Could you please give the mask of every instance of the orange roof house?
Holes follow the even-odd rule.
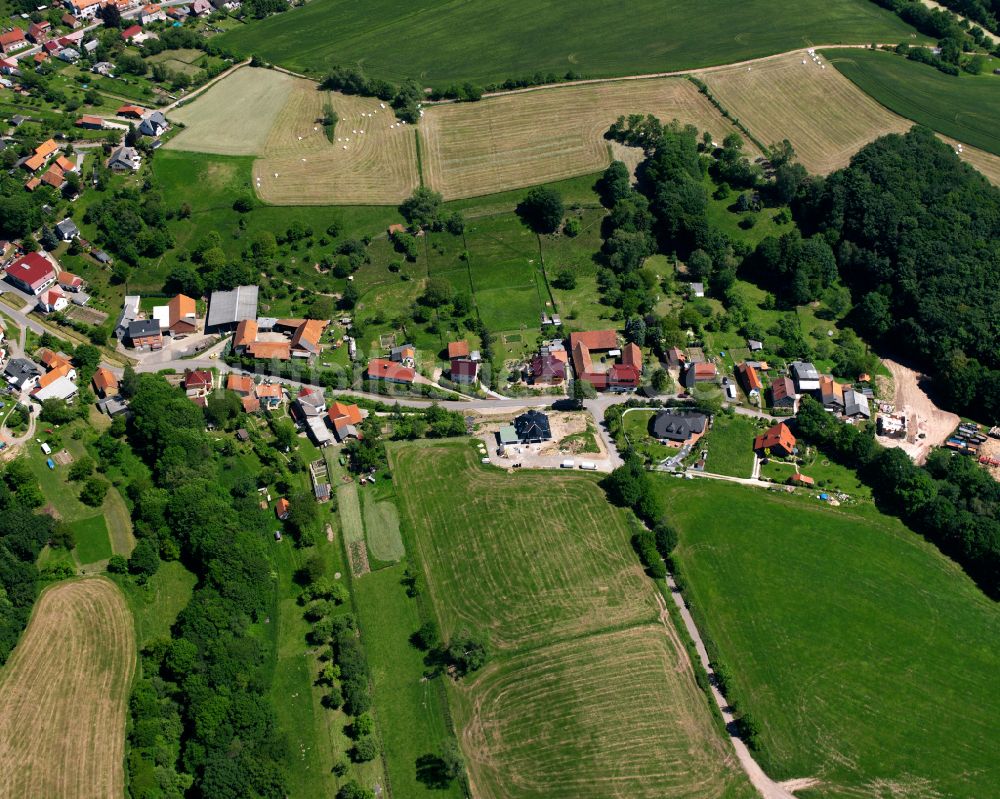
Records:
[[[791,485],[797,485],[812,486],[815,482],[813,478],[803,474],[796,472],[788,478],[787,483]]]
[[[236,350],[245,350],[256,341],[259,328],[257,321],[248,319],[240,321],[237,325],[233,339],[233,348]]]
[[[111,396],[117,393],[118,389],[118,380],[111,371],[104,367],[99,367],[95,372],[92,381],[95,392],[101,397]]]
[[[240,398],[242,406],[245,413],[259,413],[261,406],[259,400],[253,396],[244,396]]]
[[[69,376],[73,369],[67,362],[54,368],[50,371],[40,377],[38,381],[38,389],[44,388],[58,380],[59,378]]]
[[[168,328],[174,335],[197,332],[197,325],[196,304],[195,300],[182,294],[178,294],[168,302]]]
[[[369,380],[382,380],[388,382],[404,384],[413,384],[416,374],[414,369],[385,359],[378,358],[369,361],[367,373]]]
[[[71,172],[76,170],[76,164],[72,161],[63,156],[60,156],[55,159],[54,164],[56,166],[64,172]]]
[[[33,177],[25,183],[25,188],[29,191],[34,191],[40,184],[41,186],[41,181],[37,178]]]
[[[145,112],[143,108],[133,105],[124,105],[115,112],[119,116],[135,119],[141,119]]]
[[[262,383],[256,387],[256,396],[260,399],[276,400],[280,401],[283,397],[283,393],[280,385],[269,383]]]
[[[65,177],[63,171],[57,166],[53,164],[40,178],[41,182],[57,189],[61,187],[65,182]]]
[[[738,365],[736,369],[738,378],[745,391],[749,394],[755,391],[760,392],[763,387],[756,369],[744,362]]]
[[[642,371],[642,355],[640,347],[634,343],[629,343],[624,347],[622,357],[622,364]]]
[[[291,356],[290,345],[288,341],[265,342],[257,341],[248,346],[247,350],[252,357],[256,359],[269,360],[273,359],[282,360],[290,360]]]
[[[457,358],[467,358],[470,353],[468,342],[464,340],[460,341],[454,342],[449,342],[448,347],[448,358],[449,360]]]
[[[35,148],[34,153],[43,157],[47,157],[57,150],[58,150],[58,145],[54,140],[50,138]]]
[[[104,122],[102,118],[91,115],[83,115],[74,123],[77,127],[93,129],[103,129]]]
[[[324,320],[306,320],[297,327],[291,339],[291,350],[293,355],[297,357],[306,357],[319,354],[321,350],[320,339],[324,330],[329,323]]]
[[[238,375],[231,372],[227,378],[227,383],[226,388],[243,396],[248,396],[254,393],[254,381],[249,375]]]
[[[338,440],[342,441],[349,436],[361,438],[361,434],[356,430],[356,426],[360,424],[363,418],[361,410],[357,405],[335,402],[327,410],[328,419],[336,434]]]
[[[755,438],[753,446],[754,450],[760,453],[768,449],[771,454],[781,457],[785,457],[792,454],[796,446],[796,439],[786,424],[782,422],[771,427],[763,434]]]
[[[275,505],[275,512],[278,519],[285,520],[289,517],[290,509],[290,504],[288,500],[284,498],[279,498]]]
[[[42,349],[39,355],[39,360],[48,370],[71,365],[69,359],[63,355],[52,351],[48,349]]]
[[[23,162],[22,166],[29,171],[34,172],[43,166],[45,162],[45,156],[34,154],[25,161]]]

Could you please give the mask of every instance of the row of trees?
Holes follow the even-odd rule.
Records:
[[[367,77],[359,66],[335,66],[322,81],[320,89],[338,91],[347,94],[375,97],[389,103],[393,109],[397,118],[411,124],[416,123],[420,116],[420,105],[424,95],[423,89],[417,81],[410,79],[397,86],[382,79]]]
[[[877,502],[883,510],[898,516],[959,563],[989,596],[1000,599],[1000,485],[971,458],[953,456],[951,452],[939,449],[932,453],[925,467],[919,467],[899,448],[885,448],[878,444],[869,430],[842,424],[824,410],[820,402],[804,397],[797,418],[800,436],[821,447],[828,456],[857,469],[872,488]]]

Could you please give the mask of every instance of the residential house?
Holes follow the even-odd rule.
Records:
[[[513,424],[519,443],[541,443],[552,439],[550,422],[546,414],[534,409],[521,414],[514,419]]]
[[[716,365],[712,363],[702,362],[704,363],[689,363],[682,377],[682,383],[688,391],[692,390],[697,383],[713,383],[717,381],[718,377],[718,371]]]
[[[283,521],[288,519],[290,514],[290,502],[285,498],[279,498],[275,505],[275,513],[278,519]]]
[[[61,20],[62,25],[71,29],[74,30],[80,27],[82,22],[71,14],[67,12],[62,15]]]
[[[296,329],[291,338],[290,347],[292,357],[307,358],[319,355],[322,349],[320,341],[323,332],[329,322],[325,320],[304,320]]]
[[[12,358],[6,365],[4,369],[4,376],[8,384],[20,391],[29,390],[35,386],[43,371],[36,363],[24,358]]]
[[[616,332],[611,330],[570,333],[570,346],[576,378],[588,382],[597,390],[625,391],[638,387],[641,377],[640,371],[642,365],[641,350],[627,348],[625,356],[618,347]]]
[[[866,419],[871,419],[871,413],[867,396],[860,391],[850,387],[844,389],[843,395],[844,401],[843,414],[850,418],[860,417]]]
[[[621,364],[635,369],[641,373],[643,366],[643,360],[640,347],[636,344],[631,342],[626,344],[622,351]]]
[[[62,188],[66,181],[64,173],[56,164],[52,164],[40,178],[41,182],[57,190]]]
[[[116,375],[105,367],[99,367],[95,372],[92,381],[95,394],[99,397],[104,398],[114,397],[118,394],[119,384]]]
[[[330,425],[333,429],[338,441],[343,442],[349,437],[358,438],[363,437],[357,429],[364,417],[364,413],[357,405],[335,402],[330,407],[327,414]]]
[[[249,319],[240,321],[237,325],[233,338],[232,346],[234,353],[240,355],[245,354],[248,350],[256,341],[258,333],[258,321]]]
[[[56,280],[56,271],[52,263],[40,254],[32,252],[19,258],[7,268],[6,280],[19,289],[37,296],[54,284]]]
[[[123,29],[120,34],[121,38],[126,42],[130,42],[143,33],[141,26],[137,24],[134,24]]]
[[[467,385],[477,383],[479,363],[468,358],[453,358],[450,362],[450,379],[455,383]]]
[[[212,4],[207,0],[194,0],[190,8],[190,12],[192,16],[201,16],[206,14],[210,14],[214,11]]]
[[[815,366],[811,363],[807,362],[796,361],[789,364],[789,371],[795,385],[796,393],[818,392],[820,388],[819,380],[820,376]]]
[[[95,17],[105,0],[64,0],[64,4],[71,14],[79,19],[89,19]]]
[[[405,366],[413,367],[415,360],[415,347],[411,344],[404,344],[390,349],[390,360],[394,362],[403,364]]]
[[[178,294],[169,301],[167,305],[166,322],[165,326],[172,336],[186,335],[197,332],[197,322],[196,301],[192,298],[182,294]],[[161,329],[164,324],[161,320]]]
[[[414,369],[385,359],[378,358],[369,361],[367,375],[369,380],[380,380],[400,384],[413,384],[416,374]]]
[[[15,52],[31,45],[26,38],[23,30],[15,27],[8,31],[0,32],[0,50],[5,55]]]
[[[736,375],[742,387],[749,397],[755,398],[760,395],[763,386],[756,369],[745,361],[736,367]]]
[[[73,220],[69,218],[66,218],[55,225],[55,232],[62,241],[70,241],[80,235],[80,231]]]
[[[17,60],[10,58],[0,58],[0,74],[13,76],[17,76],[21,75]]]
[[[130,323],[138,318],[141,298],[137,295],[128,295],[124,297],[123,308],[116,322],[114,333],[115,337],[120,341],[127,336]]]
[[[127,104],[117,108],[116,115],[135,120],[141,120],[146,112],[143,108],[131,104]]]
[[[254,395],[254,380],[248,375],[241,375],[234,373],[229,373],[227,377],[226,388],[242,397],[249,397]]]
[[[140,124],[138,129],[141,134],[153,137],[158,137],[170,127],[164,115],[161,111],[154,111],[144,118]]]
[[[64,173],[67,173],[77,171],[77,166],[75,162],[59,154],[53,163]]]
[[[786,424],[782,422],[775,425],[754,439],[753,447],[754,451],[761,455],[771,455],[779,457],[788,457],[796,450],[796,439]]]
[[[127,336],[133,348],[141,350],[158,350],[162,348],[163,341],[159,323],[156,319],[142,320],[137,319],[129,322],[127,329]]]
[[[104,121],[99,117],[87,115],[84,115],[75,122],[75,126],[86,129],[95,130],[102,130],[104,126]]]
[[[57,58],[67,63],[74,64],[80,60],[81,56],[80,52],[74,48],[70,47],[66,47],[58,51]]]
[[[757,352],[763,350],[764,346],[762,341],[751,339],[747,339],[747,345],[751,352]]]
[[[324,389],[318,387],[307,386],[302,388],[297,396],[292,409],[294,415],[301,419],[322,417],[326,412],[327,408]]]
[[[705,290],[703,282],[691,282],[689,285],[689,293],[692,298],[703,298],[705,295]]]
[[[57,372],[51,372],[39,378],[38,387],[32,391],[32,397],[37,401],[42,402],[48,399],[59,399],[69,402],[78,395],[78,385],[66,375],[60,375],[48,380]]]
[[[546,384],[561,384],[566,378],[566,362],[550,354],[543,355],[539,354],[532,359],[530,366],[532,382]]]
[[[58,286],[53,286],[42,292],[39,296],[37,307],[43,313],[61,312],[68,306],[69,302],[64,291]]]
[[[182,384],[188,397],[204,397],[208,395],[214,387],[214,377],[211,371],[207,370],[186,370]]]
[[[216,291],[211,294],[209,303],[208,314],[204,331],[213,333],[233,331],[242,320],[257,320],[258,286],[252,286],[241,286],[228,291]]]
[[[114,150],[107,163],[108,168],[116,172],[137,171],[141,166],[141,157],[136,148],[121,146]]]
[[[115,67],[113,63],[105,61],[97,62],[91,69],[92,73],[107,77],[114,77],[114,73]]]
[[[45,19],[39,22],[32,22],[29,26],[27,33],[28,38],[35,43],[40,44],[47,39],[51,31],[51,23]]]
[[[70,272],[62,270],[58,274],[57,281],[61,288],[69,292],[78,293],[82,291],[85,284],[82,278]]]
[[[779,377],[772,382],[770,386],[771,398],[771,405],[775,408],[779,408],[794,409],[796,400],[794,382],[788,377]]]
[[[659,411],[653,419],[652,428],[652,436],[667,446],[679,448],[693,445],[704,435],[708,427],[708,418],[705,414],[693,412],[686,412],[674,409]]]
[[[272,383],[261,383],[256,388],[256,396],[263,407],[268,408],[275,408],[280,406],[283,401],[283,392],[280,385]]]
[[[449,342],[447,350],[448,350],[448,359],[453,360],[457,358],[468,358],[470,353],[468,342],[462,339],[461,341]]]
[[[139,14],[140,24],[145,25],[158,21],[166,21],[166,16],[161,6],[157,4],[147,4],[141,9]]]
[[[825,409],[837,413],[843,412],[845,400],[844,395],[844,387],[838,383],[830,376],[821,376],[819,382],[819,388],[820,400]]]

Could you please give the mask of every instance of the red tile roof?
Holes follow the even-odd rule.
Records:
[[[186,389],[195,388],[211,388],[213,384],[213,376],[211,372],[207,370],[192,370],[185,373],[184,381],[184,385]]]
[[[634,343],[629,343],[623,348],[622,361],[623,365],[634,367],[641,372],[643,359],[641,349]]]
[[[7,270],[8,275],[30,286],[34,289],[46,281],[54,278],[55,271],[51,263],[38,253],[29,253],[16,260]]]
[[[759,450],[778,447],[789,453],[796,447],[796,439],[786,424],[782,422],[775,425],[770,428],[763,434],[755,438],[754,443],[754,449]]]
[[[140,25],[133,25],[122,30],[121,35],[122,39],[127,40],[141,33],[142,29]]]
[[[267,360],[271,359],[286,360],[290,360],[291,356],[290,351],[290,345],[288,341],[272,342],[261,342],[257,341],[249,345],[248,350],[254,358]]]
[[[242,320],[237,325],[234,336],[233,343],[233,347],[247,347],[256,341],[259,328],[256,320]]]
[[[327,414],[331,422],[336,429],[348,424],[353,425],[357,425],[361,423],[363,417],[360,408],[356,405],[337,402],[333,402],[329,408]]]
[[[254,380],[249,376],[239,375],[230,373],[227,378],[227,389],[239,393],[248,395],[254,392]]]
[[[284,519],[288,515],[290,508],[290,504],[288,500],[284,498],[279,498],[275,505],[275,513],[279,519]]]
[[[117,390],[118,386],[118,381],[115,375],[109,369],[100,366],[95,372],[93,378],[93,384],[96,390],[100,392],[106,393]]]
[[[469,356],[470,352],[468,341],[462,340],[463,341],[449,342],[448,347],[448,356],[449,360],[457,358],[464,358]]]
[[[755,368],[743,362],[737,366],[737,372],[743,386],[748,393],[754,390],[760,391],[762,388],[762,384]]]
[[[385,359],[374,359],[369,361],[367,374],[369,379],[376,380],[387,380],[395,382],[408,383],[412,383],[415,378],[415,370],[401,365]]]
[[[589,350],[609,350],[617,348],[617,336],[614,330],[604,330],[600,331],[591,331],[571,333],[570,338],[570,344],[572,350],[579,344],[583,344]]]

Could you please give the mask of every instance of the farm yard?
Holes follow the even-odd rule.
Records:
[[[728,698],[752,714],[761,727],[759,761],[772,778],[811,777],[820,781],[815,790],[825,796],[856,796],[886,789],[894,795],[976,797],[994,793],[1000,778],[995,752],[1000,742],[995,722],[1000,706],[994,684],[1000,661],[995,643],[1000,635],[1000,612],[949,559],[894,519],[866,504],[833,508],[812,499],[706,480],[690,482],[657,478],[681,541],[675,553],[686,585],[685,594],[714,660],[727,668],[732,689]]]
[[[59,797],[65,799],[117,796],[125,795],[124,773],[126,706],[136,653],[132,616],[121,592],[108,580],[94,577],[57,584],[44,592],[38,601],[31,620],[0,679],[0,797]]]
[[[448,199],[488,194],[598,171],[606,167],[612,158],[604,134],[617,117],[634,113],[653,114],[665,122],[675,119],[709,131],[718,142],[735,130],[689,80],[674,78],[548,88],[525,93],[488,98],[480,102],[430,106],[420,124],[424,180]],[[748,153],[754,155],[752,144],[748,143]]]
[[[929,66],[908,60],[895,54],[864,50],[831,50],[823,51],[836,70],[876,101],[895,113],[931,128],[939,133],[990,153],[996,158],[988,160],[1000,165],[1000,104],[996,101],[1000,88],[1000,78],[989,73],[1000,65],[1000,59],[991,59],[984,74],[978,76],[964,75],[957,77],[949,76]]]
[[[752,793],[709,713],[707,702],[696,687],[691,667],[667,617],[662,617],[653,584],[644,576],[630,548],[624,513],[609,506],[592,478],[548,472],[506,474],[492,467],[481,467],[468,443],[422,443],[391,446],[389,456],[396,484],[407,487],[398,500],[410,548],[423,570],[430,599],[445,640],[463,628],[488,633],[493,659],[482,672],[450,686],[449,693],[475,793],[491,799],[552,796],[605,797],[610,793],[644,796],[748,796]]]
[[[564,74],[570,70],[588,77],[615,77],[700,67],[760,57],[816,43],[843,44],[909,40],[915,31],[889,12],[866,0],[801,0],[792,14],[776,14],[767,0],[751,0],[738,4],[717,0],[695,4],[674,0],[636,0],[627,10],[595,0],[541,6],[521,0],[505,5],[501,14],[485,0],[446,5],[420,0],[405,7],[385,0],[369,3],[360,8],[346,0],[315,0],[304,7],[235,29],[216,38],[222,46],[318,78],[336,65],[361,64],[370,77],[399,81],[413,77],[426,86],[442,87],[467,80],[482,84],[544,73]],[[725,18],[725,31],[720,30],[720,18]]]

